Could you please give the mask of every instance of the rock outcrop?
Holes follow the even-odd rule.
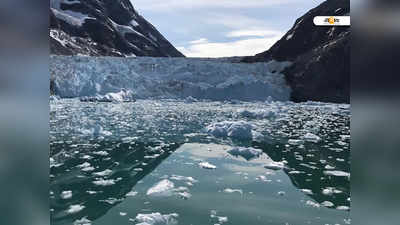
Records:
[[[313,20],[315,16],[348,16],[350,12],[350,0],[328,0],[317,7],[313,9],[297,20],[292,28],[281,39],[267,51],[253,56],[244,58],[242,62],[255,62],[268,61],[273,59],[280,61],[290,61],[294,64],[284,71],[287,82],[292,89],[291,99],[296,102],[308,101],[309,100],[316,101],[346,103],[350,102],[350,27],[328,26],[315,26]]]
[[[147,21],[136,11],[129,0],[50,0],[50,53],[56,55],[77,55],[100,56],[119,56],[123,57],[130,56],[178,57],[185,57],[174,47]]]

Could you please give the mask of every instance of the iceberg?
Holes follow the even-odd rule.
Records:
[[[162,214],[157,212],[158,213],[142,214],[138,214],[135,219],[134,222],[136,222],[136,225],[177,225],[178,223],[177,219],[179,216],[179,215],[175,213],[163,215]]]
[[[210,125],[206,128],[207,132],[208,133],[218,138],[224,138],[229,137],[234,139],[243,140],[250,140],[253,138],[253,134],[252,129],[253,129],[253,125],[247,122],[243,121],[234,122],[226,121],[222,121],[224,122],[215,123]]]
[[[175,187],[174,183],[168,180],[169,179],[165,179],[159,182],[149,189],[148,190],[146,194],[150,196],[165,197],[172,196],[174,193],[174,187]]]
[[[90,97],[86,96],[85,97],[81,97],[80,100],[82,102],[135,102],[136,100],[132,92],[133,91],[128,91],[124,89],[123,88],[120,92],[114,93],[108,93],[104,95],[98,95]]]

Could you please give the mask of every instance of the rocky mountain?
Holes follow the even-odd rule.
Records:
[[[243,62],[253,62],[268,61],[274,59],[280,61],[290,61],[294,64],[284,71],[287,83],[291,86],[292,90],[291,96],[292,100],[298,102],[311,100],[316,101],[350,103],[350,27],[328,26],[315,26],[313,20],[315,16],[348,16],[350,12],[350,0],[327,0],[317,7],[311,10],[297,20],[292,28],[274,45],[268,50],[255,56],[243,58]]]
[[[129,0],[50,0],[50,53],[57,55],[73,55],[108,56],[119,56],[123,57],[132,56],[175,57],[185,57],[175,48],[158,32],[156,28],[142,17],[134,8]]]

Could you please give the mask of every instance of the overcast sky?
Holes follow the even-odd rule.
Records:
[[[301,16],[324,1],[325,0],[131,0],[136,10],[150,22],[176,47],[184,54],[189,57],[216,57],[253,55],[265,51],[285,34],[292,26],[297,18]]]

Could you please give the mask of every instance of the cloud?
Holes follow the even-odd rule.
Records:
[[[252,37],[250,36],[259,37],[270,37],[277,36],[281,35],[281,32],[272,30],[252,29],[254,30],[236,30],[228,33],[227,36],[228,37],[233,37],[231,38],[238,37]]]
[[[178,47],[178,49],[184,54],[189,57],[219,57],[242,56],[248,56],[256,54],[267,50],[282,37],[282,33],[276,33],[276,35],[267,37],[252,38],[233,41],[223,42],[210,42],[205,39],[199,39],[203,42],[192,41],[188,47]]]
[[[190,44],[201,44],[209,42],[208,41],[208,39],[204,38],[200,38],[202,39],[195,40],[190,42]]]

